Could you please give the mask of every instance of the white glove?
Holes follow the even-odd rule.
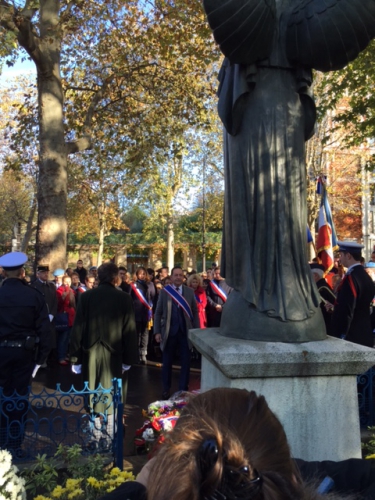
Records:
[[[52,322],[54,318],[54,316],[50,314],[49,315],[50,322]]]
[[[72,364],[71,369],[74,374],[81,374],[82,367],[81,363],[80,365],[76,364],[77,365],[73,365]]]
[[[132,366],[128,365],[122,364],[122,374],[126,371],[128,371],[131,367]]]
[[[36,364],[34,369],[32,373],[32,378],[35,378],[35,376],[41,365]]]

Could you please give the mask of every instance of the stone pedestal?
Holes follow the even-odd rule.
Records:
[[[294,457],[310,460],[341,460],[361,457],[361,446],[356,376],[366,371],[375,364],[375,350],[330,337],[326,340],[306,343],[257,342],[231,338],[222,336],[219,329],[212,328],[203,330],[197,329],[189,331],[189,337],[196,348],[202,355],[202,368],[201,387],[202,391],[217,387],[231,387],[252,390],[264,395],[272,411],[276,414],[283,425]]]

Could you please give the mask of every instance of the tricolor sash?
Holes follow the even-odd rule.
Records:
[[[202,302],[202,301],[199,297],[199,296],[195,294],[195,298],[197,302],[197,303],[201,304]]]
[[[137,297],[140,301],[147,309],[152,310],[152,306],[150,305],[140,289],[136,287],[135,283],[130,283],[131,287]]]
[[[227,296],[223,290],[219,288],[220,287],[213,282],[215,281],[210,281],[210,283],[209,283],[213,291],[222,299],[224,303],[227,301]]]
[[[148,325],[148,329],[151,329],[152,325],[152,305],[148,303],[148,302],[143,293],[140,289],[136,287],[135,283],[131,283],[130,285],[136,296],[139,300],[148,310],[148,320],[149,324]]]
[[[177,305],[181,307],[192,323],[193,323],[193,315],[190,306],[184,297],[174,288],[170,285],[167,285],[164,289],[167,293]]]

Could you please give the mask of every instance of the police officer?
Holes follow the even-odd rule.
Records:
[[[51,349],[55,349],[57,345],[57,335],[56,333],[54,319],[57,313],[57,299],[56,288],[55,284],[49,281],[49,265],[39,265],[37,268],[37,279],[31,283],[31,286],[37,289],[44,297],[47,307],[49,315],[50,325]],[[42,368],[47,368],[47,362],[42,364]],[[52,352],[50,357],[52,357]]]
[[[353,242],[346,242],[338,242],[339,246],[340,260],[342,265],[347,268],[347,272],[339,286],[332,319],[332,326],[334,336],[359,344],[373,348],[373,336],[370,315],[370,306],[375,294],[375,286],[373,281],[368,275],[360,262],[363,245]]]
[[[0,257],[0,264],[4,271],[5,279],[0,289],[0,386],[5,397],[10,397],[15,390],[21,398],[17,405],[7,404],[1,404],[2,412],[0,416],[0,446],[16,451],[22,443],[24,432],[22,422],[27,414],[28,404],[28,389],[33,371],[46,360],[50,349],[50,325],[47,307],[43,295],[33,288],[24,283],[22,279],[23,267],[27,260],[27,256],[20,252],[12,252]]]
[[[37,268],[37,278],[31,285],[35,288],[42,293],[45,299],[50,317],[51,323],[57,312],[57,303],[56,286],[48,280],[49,276],[49,265],[39,265]]]

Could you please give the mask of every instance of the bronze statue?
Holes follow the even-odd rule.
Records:
[[[310,94],[313,69],[328,71],[340,69],[357,56],[375,35],[375,0],[204,0],[204,5],[215,39],[226,57],[219,75],[219,113],[225,128],[224,152],[226,177],[222,261],[221,270],[229,285],[234,288],[224,308],[220,330],[223,335],[254,340],[296,342],[319,340],[326,338],[324,322],[319,307],[320,300],[309,269],[306,245],[306,174],[303,144],[313,135],[316,115],[314,102]]]

